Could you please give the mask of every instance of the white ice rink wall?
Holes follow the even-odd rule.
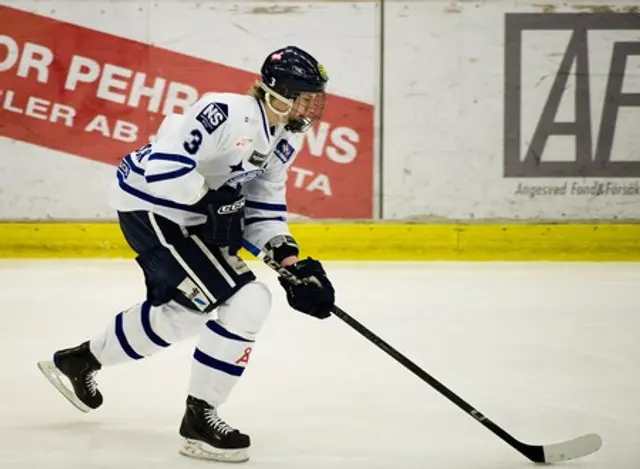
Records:
[[[384,198],[384,215],[392,219],[410,216],[452,219],[500,219],[547,220],[634,219],[640,218],[640,34],[640,14],[592,13],[606,10],[627,11],[623,4],[606,8],[582,8],[574,1],[545,5],[516,1],[461,2],[389,2],[385,5]]]
[[[291,212],[313,220],[387,222],[368,225],[387,245],[397,233],[387,225],[412,222],[413,238],[418,244],[427,236],[435,242],[421,250],[444,251],[475,229],[471,242],[505,248],[515,239],[529,238],[539,245],[568,242],[580,243],[606,232],[618,249],[627,250],[637,237],[634,224],[640,217],[640,18],[637,2],[613,2],[603,6],[585,2],[463,1],[329,1],[325,2],[173,1],[6,1],[0,8],[0,173],[2,180],[0,220],[90,222],[114,220],[105,195],[119,157],[150,139],[165,113],[181,110],[207,89],[245,90],[252,82],[266,53],[282,45],[296,43],[321,58],[330,76],[330,101],[323,122],[310,131],[288,182]],[[328,228],[324,223],[318,229],[306,226],[304,235],[317,241]],[[335,236],[362,238],[355,227],[340,226]],[[16,234],[18,241],[30,236],[30,228]],[[558,226],[571,232],[555,238]]]

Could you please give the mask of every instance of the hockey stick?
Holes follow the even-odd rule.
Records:
[[[596,434],[587,434],[574,439],[558,443],[546,445],[530,445],[519,441],[453,392],[371,331],[339,307],[334,305],[332,313],[416,375],[434,388],[440,393],[516,450],[535,463],[544,463],[549,464],[583,457],[598,451],[602,445],[601,437]],[[300,284],[301,280],[280,265],[268,255],[245,240],[242,245],[248,251],[288,281],[294,284]]]

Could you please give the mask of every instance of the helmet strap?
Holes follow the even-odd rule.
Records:
[[[265,102],[269,109],[280,118],[281,123],[285,122],[285,116],[291,112],[294,106],[294,101],[285,97],[271,89],[263,82],[259,80],[258,84],[265,93]],[[311,123],[310,119],[295,119],[288,123],[288,128],[293,132],[303,132],[310,127]],[[280,111],[274,108],[271,102],[272,97],[287,105],[287,110],[283,111]]]
[[[281,95],[270,88],[267,85],[260,81],[259,84],[260,88],[265,92],[265,101],[270,110],[281,118],[281,122],[283,117],[290,113],[294,105],[293,101]],[[272,97],[283,103],[287,105],[287,109],[284,111],[280,111],[274,108],[271,101]]]

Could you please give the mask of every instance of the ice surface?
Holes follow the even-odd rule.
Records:
[[[362,263],[331,262],[326,264],[337,291],[340,306],[520,440],[536,444],[551,443],[592,432],[601,434],[605,446],[596,454],[561,467],[635,469],[640,466],[640,264]],[[274,310],[255,347],[250,366],[220,415],[253,437],[252,460],[245,466],[257,469],[512,469],[533,467],[532,464],[337,318],[321,322],[289,310],[273,273],[260,264],[251,263],[257,274],[274,288]],[[87,416],[75,410],[38,372],[35,361],[49,358],[55,349],[79,343],[108,325],[114,313],[144,297],[141,275],[134,261],[4,261],[0,262],[0,352],[3,378],[0,382],[0,467],[10,469],[171,469],[221,466],[217,463],[190,460],[179,455],[177,430],[182,414],[193,342],[180,343],[151,358],[102,371],[97,378],[106,399],[103,407]]]

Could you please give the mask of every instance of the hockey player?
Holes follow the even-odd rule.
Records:
[[[123,233],[145,277],[146,299],[117,314],[105,330],[77,346],[56,351],[52,360],[37,363],[44,375],[75,406],[86,413],[104,403],[94,376],[100,368],[143,359],[193,335],[199,336],[193,355],[186,407],[178,432],[184,439],[179,452],[192,457],[232,462],[246,461],[249,457],[250,437],[227,424],[217,413],[248,364],[254,342],[271,309],[271,293],[237,254],[243,239],[264,250],[307,283],[296,287],[280,279],[291,308],[320,319],[329,317],[334,301],[334,290],[320,262],[311,258],[298,259],[299,250],[286,222],[285,180],[287,170],[301,146],[302,135],[324,112],[327,77],[325,70],[310,54],[290,45],[268,55],[261,69],[261,77],[248,94],[207,93],[182,115],[169,116],[162,122],[155,141],[125,156],[117,170],[111,198]]]

